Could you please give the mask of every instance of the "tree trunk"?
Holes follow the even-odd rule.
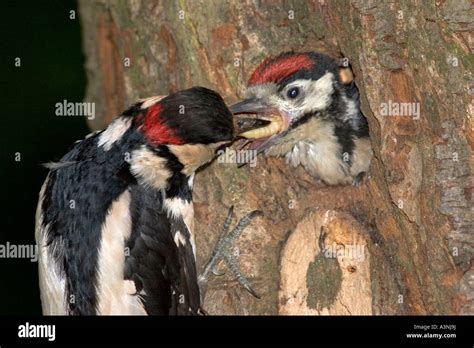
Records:
[[[447,314],[474,313],[474,289],[472,205],[472,173],[474,68],[473,47],[474,9],[469,1],[450,0],[433,2],[331,1],[327,0],[311,1],[87,1],[80,2],[88,80],[87,100],[95,102],[100,117],[91,123],[92,129],[102,128],[137,98],[164,94],[198,84],[219,91],[230,104],[241,97],[252,70],[265,58],[288,50],[329,52],[349,59],[360,91],[362,110],[369,120],[374,155],[369,176],[360,187],[327,187],[317,182],[301,168],[291,169],[283,160],[259,157],[256,165],[239,168],[234,164],[214,162],[196,175],[194,193],[198,265],[201,269],[216,241],[229,207],[234,204],[237,218],[257,208],[265,215],[254,220],[236,243],[233,252],[261,299],[257,299],[238,286],[229,272],[221,276],[212,276],[206,289],[204,306],[210,314]],[[411,116],[389,116],[384,110],[400,103],[421,107],[419,115],[413,109]]]

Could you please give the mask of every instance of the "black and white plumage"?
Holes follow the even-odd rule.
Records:
[[[247,88],[247,99],[230,107],[231,111],[236,114],[257,114],[259,121],[256,128],[240,134],[251,142],[250,149],[255,149],[269,156],[285,157],[288,163],[294,167],[301,165],[312,175],[330,185],[357,183],[363,173],[367,172],[372,158],[372,152],[367,121],[359,108],[359,93],[348,68],[339,66],[337,60],[326,55],[314,52],[302,53],[288,52],[262,62],[251,75]],[[241,121],[249,124],[250,120],[248,116]],[[266,121],[262,128],[262,119]]]
[[[95,315],[100,314],[174,315],[197,314],[200,310],[200,295],[196,272],[193,224],[192,187],[194,173],[199,167],[213,159],[218,148],[232,141],[234,133],[232,115],[218,94],[208,89],[197,87],[175,93],[165,97],[155,97],[140,101],[127,110],[104,130],[92,134],[76,144],[59,162],[49,165],[51,169],[41,190],[36,217],[36,238],[39,249],[39,271],[43,314]]]

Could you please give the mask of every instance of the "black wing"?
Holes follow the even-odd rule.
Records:
[[[131,186],[131,202],[132,232],[128,242],[129,254],[125,262],[125,279],[134,281],[137,293],[142,298],[146,312],[151,315],[178,315],[197,314],[200,306],[200,296],[197,280],[194,254],[189,240],[183,245],[177,245],[174,240],[175,234],[179,231],[184,238],[189,238],[189,232],[181,219],[168,218],[163,206],[163,196],[160,190],[142,187],[139,183]]]
[[[200,292],[198,284],[197,277],[195,258],[191,242],[191,234],[182,218],[171,218],[171,231],[175,244],[177,243],[178,252],[180,264],[179,277],[178,281],[174,286],[175,291],[170,314],[177,315],[183,315],[198,314],[200,307]]]
[[[50,165],[51,169],[45,189],[41,205],[43,220],[41,228],[48,233],[41,237],[46,239],[48,249],[52,252],[53,259],[66,281],[66,295],[68,299],[75,299],[68,301],[68,313],[76,315],[95,315],[98,301],[96,291],[96,277],[102,226],[110,206],[127,188],[129,184],[127,180],[117,175],[123,172],[128,172],[128,163],[123,162],[123,151],[104,152],[97,144],[99,133],[75,144],[59,163]]]

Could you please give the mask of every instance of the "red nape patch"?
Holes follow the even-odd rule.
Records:
[[[258,66],[249,79],[248,86],[267,83],[271,82],[278,83],[285,79],[285,78],[302,69],[307,70],[311,69],[315,62],[310,57],[305,54],[296,54],[274,59],[267,59]]]
[[[156,145],[167,144],[180,145],[184,143],[182,139],[175,135],[172,129],[161,123],[160,119],[160,115],[162,108],[160,104],[155,104],[148,108],[142,128],[142,131],[150,143]]]

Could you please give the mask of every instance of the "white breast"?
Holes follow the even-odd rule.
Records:
[[[304,142],[300,142],[294,145],[291,151],[286,154],[286,159],[288,163],[295,167],[301,164],[311,175],[320,179],[329,185],[344,184],[348,184],[353,181],[348,172],[348,164],[343,162],[341,158],[340,146],[337,142],[325,141],[313,142],[308,140]]]
[[[332,123],[316,118],[312,118],[306,124],[291,131],[280,144],[275,145],[270,148],[267,154],[273,156],[285,156],[288,163],[294,167],[301,165],[313,176],[322,180],[329,185],[344,184],[348,184],[352,182],[352,178],[349,174],[349,163],[342,160],[342,149],[334,133],[334,127]]]
[[[130,195],[129,191],[125,191],[111,206],[102,228],[102,235],[98,259],[97,287],[98,309],[98,314],[103,315],[146,315],[146,312],[139,296],[135,294],[136,290],[134,282],[130,280],[124,280],[125,250],[126,242],[130,236],[132,223],[129,210],[130,202]]]

